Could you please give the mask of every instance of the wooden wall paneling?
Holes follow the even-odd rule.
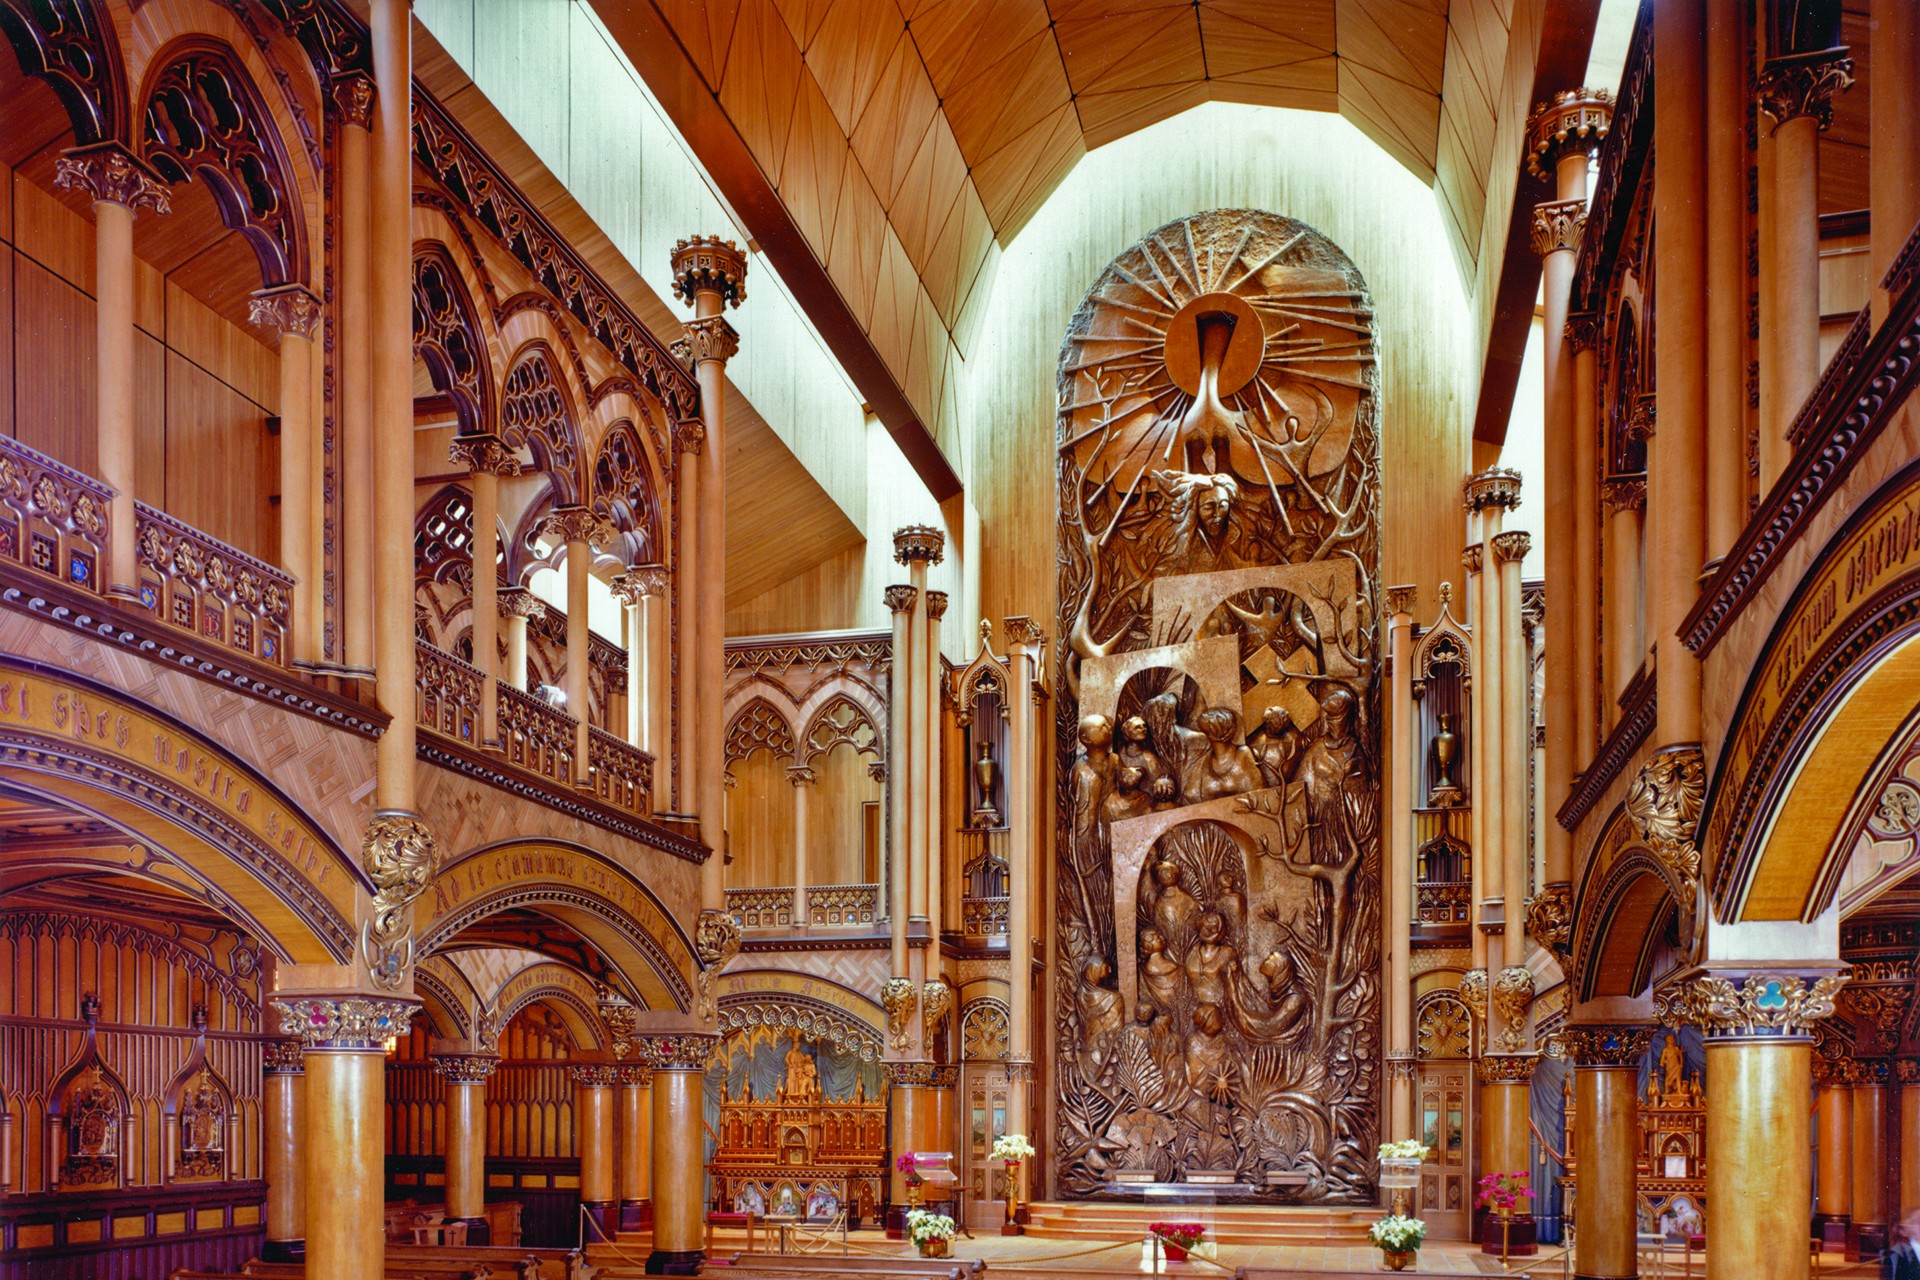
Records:
[[[792,760],[761,749],[730,766],[737,783],[729,794],[728,832],[733,861],[726,874],[729,887],[783,887],[793,884],[793,788],[785,773]]]
[[[13,184],[15,176],[13,169],[4,163],[0,163],[0,243],[11,244],[14,238],[13,231]]]
[[[54,274],[72,282],[87,296],[94,295],[94,258],[92,222],[65,205],[52,194],[17,172],[12,173],[14,236],[15,246]]]
[[[135,334],[135,498],[164,510],[167,454],[167,390],[168,362],[166,349],[159,339],[143,331]]]
[[[0,236],[0,435],[15,436],[14,412],[15,386],[14,369],[18,356],[15,341],[14,304],[14,265],[16,253],[1,233]],[[0,232],[4,230],[5,202],[4,191],[7,184],[0,180]]]
[[[279,371],[277,350],[259,341],[251,331],[234,325],[171,279],[166,284],[166,341],[170,346],[270,414],[277,412]]]
[[[881,800],[882,788],[867,771],[869,759],[844,742],[814,762],[816,781],[808,798],[808,863],[810,884],[818,885],[866,883],[864,859],[865,804]]]
[[[269,465],[271,451],[267,447],[263,409],[177,351],[169,351],[167,365],[166,510],[177,518],[252,555],[270,560],[276,536],[269,497],[278,487]]]
[[[21,346],[14,359],[13,407],[17,437],[24,443],[90,475],[97,471],[96,433],[97,407],[94,385],[96,347],[94,300],[18,249],[12,256],[14,309]]]

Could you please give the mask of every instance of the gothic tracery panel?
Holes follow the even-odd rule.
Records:
[[[632,422],[623,419],[611,428],[600,446],[594,465],[592,508],[611,521],[619,536],[619,558],[627,565],[657,564],[665,560],[660,528],[660,504],[641,442]]]
[[[412,295],[413,339],[416,354],[425,364],[437,388],[452,400],[462,434],[490,431],[492,387],[483,338],[458,270],[446,249],[436,244],[416,246]]]
[[[1053,1009],[1059,1041],[1056,1174],[1063,1193],[1087,1194],[1153,1182],[1197,1183],[1262,1198],[1370,1202],[1379,1092],[1380,839],[1376,668],[1378,451],[1371,299],[1353,263],[1312,227],[1262,211],[1217,211],[1166,225],[1113,260],[1075,314],[1062,350],[1058,380],[1059,620],[1064,644],[1057,712],[1060,966]]]
[[[537,342],[519,358],[507,375],[503,390],[500,417],[500,433],[510,445],[530,448],[538,465],[552,476],[556,504],[571,504],[579,499],[577,427],[548,349]]]

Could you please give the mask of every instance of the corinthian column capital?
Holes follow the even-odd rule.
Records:
[[[1579,252],[1586,218],[1586,205],[1584,200],[1543,201],[1534,206],[1530,234],[1531,247],[1536,254],[1543,257],[1559,250]]]
[[[289,334],[310,340],[317,331],[322,316],[322,306],[319,299],[303,285],[292,284],[258,291],[250,297],[250,320],[254,325],[281,335]]]
[[[1821,131],[1825,131],[1832,123],[1834,97],[1852,86],[1854,63],[1845,46],[1830,49],[1787,55],[1769,60],[1761,69],[1757,80],[1760,109],[1773,121],[1773,131],[1794,119],[1804,116],[1812,117]]]
[[[96,202],[115,203],[136,211],[144,206],[162,214],[170,212],[170,198],[167,184],[156,172],[119,142],[104,142],[67,150],[56,160],[55,187],[83,191]]]
[[[515,451],[496,433],[469,433],[455,436],[449,446],[449,459],[466,465],[473,474],[491,474],[505,477],[516,476],[521,473],[522,465]]]

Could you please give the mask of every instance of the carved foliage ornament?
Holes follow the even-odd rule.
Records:
[[[303,285],[288,285],[256,292],[249,300],[249,319],[252,324],[273,333],[311,339],[315,336],[321,319],[322,307],[318,298]]]
[[[896,584],[886,588],[883,596],[891,612],[898,614],[911,611],[918,596],[918,590],[912,586]]]
[[[1772,132],[1791,120],[1810,115],[1823,132],[1832,124],[1834,97],[1852,87],[1854,64],[1845,47],[1784,56],[1769,60],[1761,69],[1758,79],[1760,108],[1772,121]]]
[[[709,360],[724,364],[738,352],[740,335],[722,315],[688,320],[685,324],[688,357],[695,367]]]
[[[1809,984],[1801,976],[1765,974],[1736,975],[1740,980],[1708,973],[1682,983],[1674,994],[1672,1011],[1687,1022],[1699,1026],[1709,1038],[1756,1037],[1802,1037],[1810,1034],[1816,1021],[1832,1016],[1836,995],[1847,980],[1844,975],[1823,975]]]
[[[924,983],[922,994],[923,1041],[930,1051],[944,1025],[953,1004],[953,990],[944,980],[934,979]]]
[[[1535,985],[1531,971],[1523,966],[1509,966],[1502,969],[1492,982],[1490,996],[1502,1023],[1498,1041],[1503,1051],[1515,1054],[1524,1048],[1528,1040],[1527,1025],[1528,1010],[1533,998]]]
[[[571,1064],[568,1071],[575,1086],[591,1088],[610,1088],[619,1082],[618,1069],[614,1064]]]
[[[724,910],[703,909],[696,923],[694,942],[695,953],[702,966],[697,983],[700,1016],[709,1020],[718,1016],[714,998],[714,988],[719,974],[739,951],[742,940],[742,929],[738,920]]]
[[[1865,1029],[1870,1027],[1877,1049],[1889,1053],[1898,1048],[1901,1037],[1901,1029],[1914,994],[1912,985],[1865,984],[1857,981],[1846,989],[1845,997],[1849,1010]],[[1855,978],[1860,976],[1856,967]]]
[[[911,1020],[917,1001],[915,985],[910,978],[897,976],[888,979],[882,988],[881,1002],[887,1016],[890,1047],[896,1051],[906,1051],[911,1043]]]
[[[520,475],[522,462],[500,436],[490,433],[458,434],[449,444],[449,460],[467,466],[470,472],[476,474],[484,473],[507,477]]]
[[[430,1059],[433,1070],[451,1083],[462,1084],[474,1084],[483,1083],[490,1078],[500,1062],[500,1057],[492,1054],[436,1054]]]
[[[1619,1025],[1574,1025],[1565,1027],[1554,1035],[1554,1048],[1557,1056],[1563,1056],[1577,1065],[1626,1067],[1637,1065],[1648,1051],[1653,1028],[1643,1025],[1623,1024]]]
[[[409,909],[429,885],[437,867],[435,842],[430,829],[414,814],[397,811],[376,812],[363,837],[361,861],[375,888],[372,916],[362,926],[362,955],[376,984],[391,991],[404,985],[413,961],[414,947]]]
[[[1543,257],[1557,251],[1579,252],[1586,219],[1586,200],[1571,200],[1542,202],[1534,206],[1530,234],[1530,243],[1535,254]]]
[[[864,1062],[876,1062],[882,1054],[881,1040],[867,1025],[840,1013],[778,999],[741,999],[731,997],[719,1007],[719,1029],[724,1034],[744,1032],[759,1027],[798,1032],[804,1037],[856,1055]]]
[[[1645,844],[1678,881],[1690,887],[1698,882],[1701,858],[1695,839],[1704,798],[1706,773],[1703,754],[1696,745],[1665,749],[1647,762],[1630,786],[1624,806],[1637,838]]]
[[[613,541],[614,529],[610,520],[585,506],[570,505],[557,507],[543,519],[539,531],[568,543],[580,542],[589,546],[605,546]]]
[[[1564,957],[1568,954],[1572,931],[1572,893],[1570,884],[1562,881],[1543,886],[1541,892],[1527,900],[1526,915],[1526,931],[1543,947]]]
[[[1493,1084],[1525,1084],[1531,1081],[1533,1073],[1540,1059],[1540,1055],[1527,1053],[1486,1054],[1475,1061],[1476,1078],[1482,1083]]]
[[[720,1037],[714,1034],[689,1033],[672,1035],[645,1035],[637,1040],[644,1063],[656,1071],[683,1071],[704,1072],[715,1049],[720,1043]]]
[[[632,1037],[638,1027],[638,1010],[630,1003],[609,1001],[601,1003],[598,1008],[600,1019],[606,1031],[606,1041],[617,1059],[626,1059],[633,1051]]]
[[[415,1012],[422,1006],[412,998],[322,994],[289,994],[270,997],[272,1006],[279,1011],[282,1033],[299,1038],[308,1050],[382,1051],[387,1041],[406,1035]]]
[[[1487,970],[1476,967],[1462,974],[1458,988],[1460,998],[1476,1016],[1484,1021],[1488,1010],[1489,978]]]
[[[267,1075],[289,1075],[304,1074],[305,1060],[304,1046],[300,1040],[281,1038],[267,1041],[263,1047],[263,1073]]]
[[[83,191],[95,201],[119,204],[133,210],[148,208],[162,214],[170,213],[170,198],[164,179],[134,157],[119,143],[110,142],[70,150],[58,158],[54,182],[57,188]]]

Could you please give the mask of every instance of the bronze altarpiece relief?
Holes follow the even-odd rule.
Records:
[[[1071,320],[1058,377],[1059,599],[1064,651],[1058,717],[1057,1185],[1062,1195],[1128,1194],[1145,1184],[1176,1182],[1224,1196],[1371,1203],[1380,1085],[1381,850],[1377,688],[1378,440],[1371,300],[1360,274],[1340,249],[1308,226],[1267,212],[1215,211],[1166,225],[1113,260]]]

